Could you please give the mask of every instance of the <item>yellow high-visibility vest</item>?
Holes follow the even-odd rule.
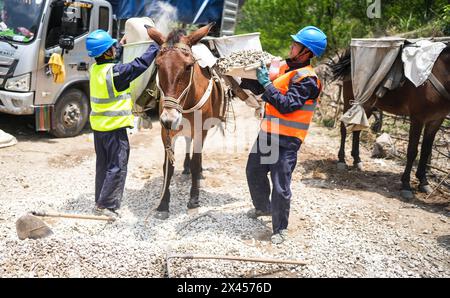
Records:
[[[117,91],[114,85],[113,78],[113,62],[99,65],[93,64],[90,70],[90,100],[91,108],[90,121],[92,129],[96,131],[110,131],[121,128],[128,127],[133,127],[134,123],[134,117],[132,113],[133,101],[132,101],[130,88],[120,92]]]

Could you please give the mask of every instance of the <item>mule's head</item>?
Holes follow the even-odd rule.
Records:
[[[178,129],[182,119],[182,110],[186,101],[190,88],[193,83],[193,75],[195,60],[192,53],[191,47],[197,43],[202,38],[207,35],[213,24],[210,24],[199,29],[188,35],[184,30],[178,29],[173,31],[166,37],[161,34],[156,28],[148,28],[148,33],[151,38],[160,45],[161,49],[155,61],[158,71],[159,87],[161,92],[160,121],[164,128],[169,129]]]

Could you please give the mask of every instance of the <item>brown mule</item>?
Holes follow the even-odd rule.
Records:
[[[426,166],[431,153],[436,133],[450,111],[450,47],[446,46],[433,66],[432,73],[441,85],[440,87],[428,80],[422,85],[416,88],[408,79],[401,87],[386,93],[382,98],[373,97],[363,105],[368,118],[372,113],[374,107],[392,114],[410,116],[410,125],[406,167],[401,179],[402,183],[401,196],[406,199],[414,198],[410,183],[410,175],[414,161],[418,153],[418,146],[420,137],[424,128],[423,138],[419,162],[416,175],[419,181],[419,191],[430,193],[431,189],[426,177]],[[335,78],[341,77],[343,81],[344,112],[350,108],[350,103],[353,99],[353,92],[350,74],[350,51],[347,51],[335,64],[331,65]],[[346,167],[345,162],[345,141],[347,132],[345,125],[341,121],[341,143],[338,155],[339,160],[338,168],[342,169]],[[359,154],[359,141],[360,131],[354,131],[353,136],[351,154],[354,160],[354,165],[360,167],[361,161]]]
[[[199,207],[199,181],[201,176],[202,162],[202,149],[208,130],[221,122],[219,118],[222,101],[224,97],[222,90],[214,80],[208,70],[201,68],[193,56],[191,47],[207,35],[213,24],[209,24],[187,35],[184,30],[178,29],[171,32],[166,38],[156,28],[148,28],[149,36],[160,45],[161,49],[155,60],[158,71],[157,84],[161,92],[161,97],[159,109],[160,121],[162,125],[161,136],[165,149],[164,180],[160,203],[157,209],[156,217],[160,219],[166,219],[169,215],[170,192],[169,187],[174,170],[173,157],[173,146],[175,137],[182,136],[187,139],[188,149],[193,141],[193,149],[192,158],[188,150],[184,163],[185,172],[191,172],[192,180],[188,208],[194,208]]]

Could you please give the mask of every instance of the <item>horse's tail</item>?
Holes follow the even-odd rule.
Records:
[[[330,62],[325,63],[330,67],[331,71],[331,82],[335,81],[336,80],[342,80],[344,76],[349,75],[351,71],[351,55],[350,48],[347,48],[342,54],[338,54],[338,59],[336,62],[332,59],[330,59]]]

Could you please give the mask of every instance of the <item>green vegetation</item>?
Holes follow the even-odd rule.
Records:
[[[341,0],[335,1],[323,0],[247,0],[242,9],[237,29],[237,33],[261,32],[261,39],[264,49],[275,55],[286,56],[289,50],[290,40],[290,34],[295,34],[301,28],[308,25],[314,25],[320,28],[328,35],[329,45],[328,52],[332,53],[337,49],[348,46],[351,38],[372,37],[384,36],[413,31],[406,37],[450,35],[450,6],[447,0],[419,0],[395,1],[381,0],[381,17],[371,19],[367,17],[366,13],[368,5],[366,0]]]

